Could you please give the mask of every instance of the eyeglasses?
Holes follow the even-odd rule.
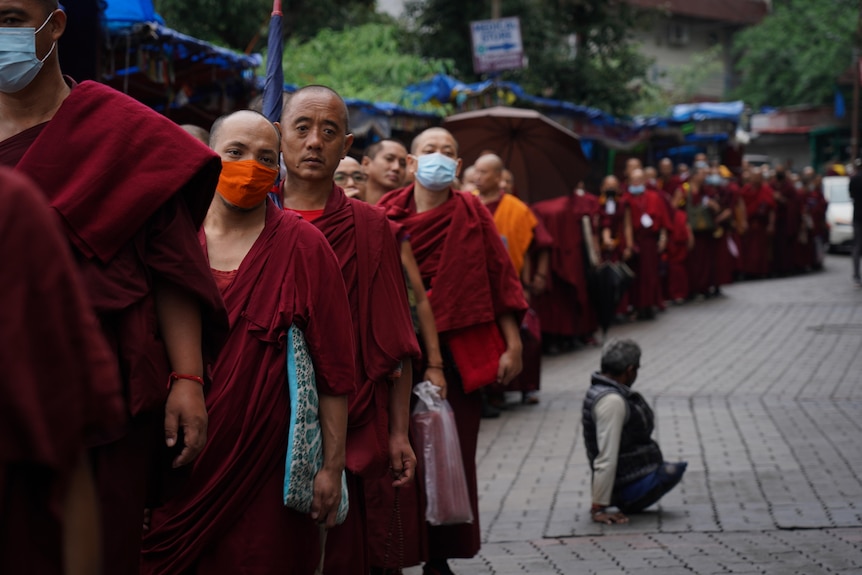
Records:
[[[336,172],[333,177],[334,182],[339,184],[345,182],[350,179],[357,183],[361,183],[366,181],[367,177],[364,173],[359,171],[356,171],[351,173],[343,172]]]

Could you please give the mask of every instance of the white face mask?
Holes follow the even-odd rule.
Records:
[[[24,89],[31,83],[41,69],[44,63],[54,50],[57,43],[53,43],[51,48],[44,58],[39,59],[36,54],[36,35],[43,29],[53,16],[53,11],[38,29],[30,27],[20,28],[0,28],[0,92],[7,93],[14,93]]]
[[[457,169],[457,161],[440,153],[422,155],[417,157],[417,167],[415,175],[416,180],[425,188],[433,192],[441,191],[448,188],[454,180]]]

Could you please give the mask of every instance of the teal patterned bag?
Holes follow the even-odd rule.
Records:
[[[288,331],[286,350],[287,376],[291,405],[290,423],[284,483],[284,505],[303,513],[310,513],[313,496],[313,481],[316,474],[323,464],[323,449],[322,432],[318,414],[319,402],[313,366],[303,334],[296,326],[292,325]],[[349,506],[345,472],[342,472],[342,495],[337,514],[337,523],[341,524],[346,518]]]

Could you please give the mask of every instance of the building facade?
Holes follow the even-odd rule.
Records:
[[[676,90],[675,81],[681,70],[704,60],[708,52],[713,51],[716,61],[715,70],[691,89],[691,101],[725,100],[737,83],[734,71],[734,57],[732,51],[733,38],[738,32],[761,21],[769,12],[771,0],[623,0],[637,11],[637,25],[633,35],[640,45],[642,54],[654,60],[650,73],[650,80],[669,90]],[[697,54],[704,55],[699,62]]]

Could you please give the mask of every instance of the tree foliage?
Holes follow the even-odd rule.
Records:
[[[157,11],[172,28],[195,37],[240,51],[245,50],[250,44],[252,50],[259,50],[265,39],[272,8],[272,0],[155,0],[154,4]],[[339,30],[386,18],[374,12],[375,0],[285,0],[283,4],[285,33],[287,37],[305,40],[312,38],[319,31],[326,28]]]
[[[767,105],[780,106],[799,104],[826,104],[832,100],[837,78],[851,65],[854,39],[860,9],[858,0],[774,0],[772,13],[759,24],[738,34],[734,42],[734,50],[739,57],[736,68],[742,79],[734,95],[755,106]]]
[[[527,69],[506,72],[501,77],[521,83],[527,91],[545,96],[598,107],[616,114],[628,113],[639,98],[637,90],[629,89],[632,83],[647,84],[647,59],[640,55],[630,38],[629,32],[633,23],[633,14],[626,3],[615,0],[502,0],[501,16],[520,16],[523,44],[529,63]],[[412,22],[413,37],[418,51],[424,55],[449,59],[454,62],[454,72],[460,79],[473,80],[479,79],[473,72],[469,28],[470,20],[490,19],[490,2],[464,2],[460,0],[413,0],[407,3],[407,12]]]
[[[300,85],[323,84],[331,87],[346,97],[375,101],[401,102],[405,86],[425,79],[432,74],[444,72],[450,63],[439,59],[427,59],[408,53],[404,48],[404,37],[397,25],[391,24],[369,24],[341,31],[324,29],[308,42],[290,41],[285,48],[283,68],[286,82]]]
[[[666,114],[671,106],[690,102],[707,80],[715,74],[723,71],[722,58],[722,45],[716,45],[711,48],[693,55],[689,63],[673,68],[668,75],[667,87],[655,84],[642,86],[639,91],[640,97],[633,110],[635,114],[644,115],[661,115]]]

